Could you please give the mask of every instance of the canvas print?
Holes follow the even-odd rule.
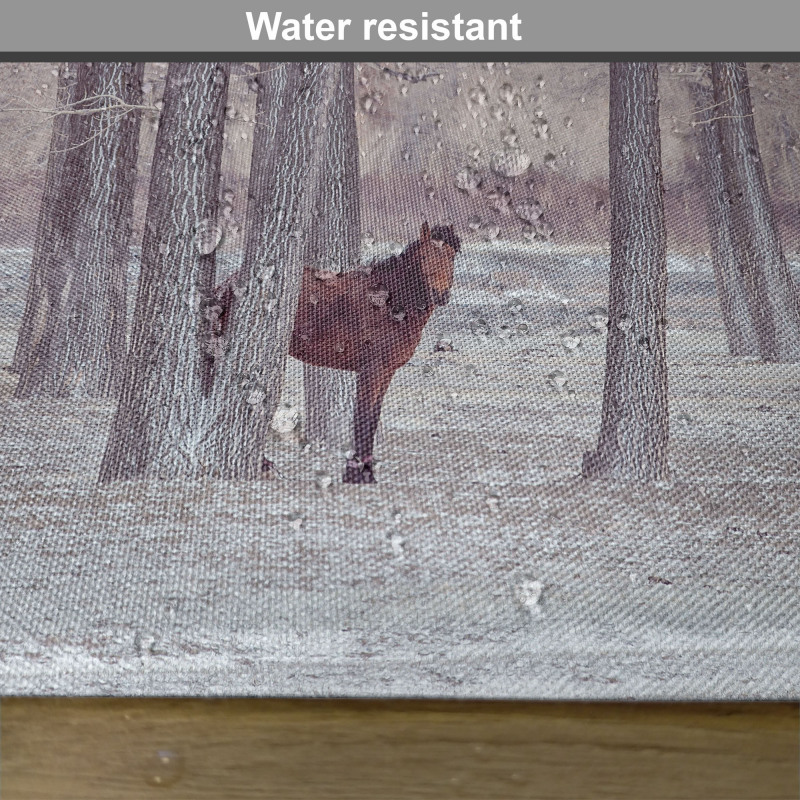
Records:
[[[800,359],[800,65],[793,63],[262,62],[76,62],[0,64],[0,503],[0,691],[9,694],[148,694],[507,698],[741,699],[797,697]]]

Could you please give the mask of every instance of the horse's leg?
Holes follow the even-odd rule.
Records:
[[[354,421],[354,457],[348,461],[343,478],[344,483],[375,483],[372,465],[373,459],[372,453],[374,439],[380,415],[383,400],[395,370],[366,369],[358,374],[356,403]]]

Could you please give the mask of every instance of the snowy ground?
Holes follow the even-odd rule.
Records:
[[[669,350],[671,419],[671,481],[651,487],[582,481],[579,474],[582,453],[594,445],[599,424],[605,339],[587,324],[586,311],[606,303],[607,262],[604,256],[518,248],[498,243],[472,246],[460,260],[451,306],[437,311],[413,360],[395,377],[385,405],[377,487],[342,486],[339,456],[302,451],[293,440],[274,442],[270,452],[284,478],[270,483],[128,483],[98,490],[95,479],[112,410],[110,405],[14,401],[12,375],[0,375],[0,471],[3,511],[0,535],[0,689],[6,693],[609,698],[784,698],[800,696],[798,581],[800,513],[800,366],[768,365],[728,358],[708,265],[676,256],[670,259]],[[29,252],[0,252],[3,321],[0,363],[9,364],[23,305]],[[441,337],[451,338],[455,353],[432,352]],[[296,364],[291,366],[287,398],[298,395]],[[561,343],[564,333],[575,333],[581,342],[572,352]]]

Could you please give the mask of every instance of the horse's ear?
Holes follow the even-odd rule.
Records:
[[[430,241],[431,237],[431,231],[429,225],[427,221],[425,221],[422,226],[420,234],[420,242],[426,242]]]

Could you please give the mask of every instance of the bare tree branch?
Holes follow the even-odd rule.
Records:
[[[87,97],[61,107],[49,108],[41,108],[20,97],[22,102],[27,104],[27,107],[0,107],[0,112],[11,112],[24,113],[33,112],[46,115],[50,118],[60,115],[88,116],[94,114],[116,111],[121,111],[123,115],[136,110],[159,111],[155,105],[129,104],[114,94],[100,94]],[[80,107],[84,104],[103,100],[111,100],[111,104],[93,106],[89,108]]]
[[[698,125],[708,124],[721,119],[743,119],[747,117],[754,117],[753,113],[743,115],[721,115],[702,120],[695,120],[690,123],[692,127],[696,127]],[[714,106],[709,107],[713,108]]]
[[[397,70],[387,66],[382,65],[377,62],[373,62],[381,71],[385,73],[414,84],[424,82],[433,78],[441,78],[444,74],[437,72],[427,72],[420,75],[416,75],[404,70]]]

